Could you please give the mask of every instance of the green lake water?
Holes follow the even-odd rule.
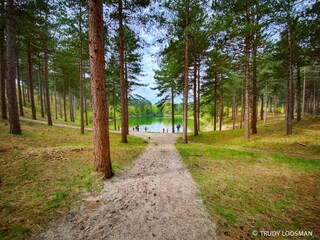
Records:
[[[147,127],[147,131],[152,132],[162,132],[165,128],[165,132],[172,133],[172,126],[171,117],[161,116],[143,116],[141,117],[133,117],[129,118],[129,130],[132,131],[135,126],[139,125],[139,130],[141,131],[145,131],[145,127]],[[176,127],[179,123],[181,125],[180,132],[182,132],[182,116],[175,116],[175,132],[178,132]],[[193,119],[188,119],[188,132],[192,132],[193,130],[193,126],[194,122]],[[110,122],[110,129],[114,129],[114,127],[113,122]],[[120,120],[117,120],[117,125],[121,126],[121,124]]]

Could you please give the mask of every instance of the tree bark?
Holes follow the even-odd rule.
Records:
[[[291,36],[290,11],[291,13],[290,1],[288,2],[287,21],[287,26],[288,46],[288,70],[287,89],[287,135],[291,135],[292,133],[292,129],[293,105],[292,107],[293,99],[293,89],[292,84],[293,86],[292,71],[292,41]]]
[[[218,79],[217,74],[215,74],[214,87],[214,110],[213,108],[214,114],[214,131],[216,131],[217,119],[217,91]]]
[[[113,176],[110,152],[109,127],[108,116],[108,105],[106,91],[105,87],[104,72],[105,67],[104,54],[103,31],[103,20],[102,13],[103,9],[102,0],[98,0],[94,1],[88,1],[89,15],[88,13],[89,23],[88,27],[89,31],[89,45],[91,86],[93,120],[94,157],[95,169],[104,173],[106,178],[110,178]]]
[[[232,123],[233,129],[235,129],[235,125],[236,113],[236,92],[237,91],[233,90],[233,96],[232,111]]]
[[[21,130],[18,111],[16,92],[16,84],[15,79],[16,81],[15,62],[15,45],[14,22],[14,11],[13,0],[8,0],[7,3],[7,80],[8,108],[10,128],[10,134],[21,134]]]
[[[302,116],[306,115],[305,114],[306,106],[306,81],[305,66],[304,68],[304,72],[303,85],[303,89],[302,104]]]
[[[80,133],[83,134],[84,134],[84,100],[83,96],[84,92],[83,87],[83,50],[82,35],[81,37],[82,31],[82,8],[81,3],[80,1],[79,8],[80,6],[79,15],[79,41],[80,47],[79,45],[80,50],[79,55],[80,60],[79,63],[79,77],[80,103]]]
[[[123,9],[122,0],[118,0],[118,11],[119,31],[119,46],[120,66],[120,84],[121,112],[121,141],[122,143],[126,143],[128,142],[127,137],[127,129],[128,129],[126,116],[126,90],[127,92],[126,85],[124,71],[124,43],[123,22],[123,15],[122,11]]]
[[[44,77],[45,89],[46,105],[47,121],[49,126],[52,126],[52,120],[50,104],[50,99],[49,84],[49,80],[48,57],[48,39],[45,40],[44,49]],[[48,22],[47,16],[46,14],[46,19]],[[48,32],[47,33],[48,35]]]
[[[193,107],[194,125],[194,136],[198,136],[198,126],[197,115],[198,117],[197,110],[197,62],[195,59],[194,64],[194,68],[193,85]]]
[[[250,36],[246,36],[245,39],[245,84],[245,92],[244,103],[245,107],[244,112],[244,138],[247,140],[251,139],[250,138],[250,121],[249,104],[250,98],[249,100],[250,82],[250,66],[249,62],[250,58]]]
[[[64,121],[67,122],[67,114],[66,99],[66,93],[64,88],[63,95],[63,101],[64,115]]]
[[[42,82],[41,69],[40,65],[39,64],[38,77],[39,87],[38,94],[38,98],[40,102],[41,116],[42,118],[46,117],[44,115],[44,111],[43,96],[43,89]]]
[[[34,97],[33,83],[32,74],[32,69],[33,67],[31,55],[31,43],[29,40],[28,53],[28,62],[29,84],[29,92],[28,90],[30,97],[30,101],[32,113],[32,119],[36,120],[36,111]]]
[[[200,120],[200,58],[199,56],[198,63],[198,74],[197,78],[198,82],[198,91],[197,106],[197,115],[198,127],[198,131],[200,131],[200,125],[201,127]]]
[[[1,91],[1,113],[2,119],[8,119],[7,112],[6,92],[6,88],[5,65],[5,49],[4,42],[5,26],[4,21],[1,21],[0,36],[0,79],[1,83],[0,87]],[[1,3],[1,11],[4,12],[4,0],[2,0]]]
[[[18,56],[16,60],[17,72],[17,78],[18,88],[19,104],[19,110],[20,116],[24,116],[23,105],[22,97],[21,82],[20,67],[19,58]]]
[[[189,35],[187,31],[185,31],[185,40],[184,59],[184,79],[183,98],[183,138],[182,142],[185,144],[189,143],[188,142],[187,134],[188,118],[188,101],[189,81]],[[189,23],[188,21],[189,15],[189,2],[188,0],[186,5],[185,12],[185,28],[186,30]]]
[[[223,111],[224,107],[223,102],[223,87],[222,80],[221,78],[220,93],[220,107],[219,122],[219,131],[223,130],[222,129],[223,121]]]
[[[257,38],[258,38],[257,34],[255,34],[255,38],[253,42],[252,51],[252,57],[253,55],[252,64],[252,109],[251,122],[252,134],[257,134],[257,97],[258,93],[257,90],[257,60],[256,62],[257,56]]]
[[[301,63],[297,62],[297,78],[296,95],[296,107],[297,117],[297,121],[301,121],[301,81],[300,68],[300,64]]]
[[[174,104],[174,90],[172,86],[171,88],[171,110],[172,126],[172,133],[175,133],[175,125],[174,120],[175,122],[175,117],[174,113],[175,115]]]

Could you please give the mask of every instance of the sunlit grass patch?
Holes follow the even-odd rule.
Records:
[[[64,214],[79,203],[85,193],[96,193],[101,187],[103,175],[93,171],[93,157],[92,132],[87,132],[82,136],[79,130],[55,127],[51,127],[41,124],[22,122],[23,135],[15,136],[8,134],[8,123],[1,121],[0,126],[0,134],[1,138],[0,149],[0,239],[23,239],[30,234],[44,229],[50,221]],[[120,144],[120,135],[113,132],[110,136],[111,142],[111,156],[115,172],[117,174],[129,167],[134,157],[140,154],[146,145],[145,140],[129,137],[129,144]]]
[[[252,230],[311,230],[319,237],[320,231],[318,224],[320,213],[319,203],[320,199],[320,161],[318,152],[320,148],[319,136],[320,130],[315,127],[320,123],[319,119],[308,119],[298,124],[299,130],[294,130],[294,135],[288,137],[284,132],[284,122],[277,122],[258,129],[258,135],[254,135],[250,141],[243,140],[243,129],[218,132],[209,132],[201,133],[199,137],[189,136],[189,144],[177,143],[177,147],[193,177],[198,184],[201,194],[214,222],[218,225],[218,238],[252,238]]]

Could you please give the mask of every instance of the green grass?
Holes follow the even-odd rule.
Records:
[[[189,144],[176,143],[177,147],[192,175],[198,185],[205,204],[211,216],[213,221],[217,223],[218,238],[252,238],[251,230],[312,230],[315,235],[320,237],[320,204],[320,119],[314,118],[309,118],[294,124],[294,134],[290,136],[285,135],[285,122],[276,119],[266,126],[259,126],[257,135],[252,136],[250,141],[244,141],[243,136],[243,130],[239,129],[233,130],[201,133],[199,137],[189,136]]]
[[[0,128],[0,213],[0,239],[23,239],[35,232],[45,229],[49,222],[65,214],[80,203],[84,193],[97,193],[101,188],[103,178],[102,174],[93,171],[93,157],[92,132],[86,132],[82,136],[79,130],[51,127],[41,124],[21,122],[23,134],[16,136],[8,134],[9,128],[8,122],[0,121]],[[133,159],[138,156],[146,146],[146,141],[129,136],[127,144],[120,144],[120,134],[110,133],[111,145],[111,154],[114,172],[118,174],[129,168]]]

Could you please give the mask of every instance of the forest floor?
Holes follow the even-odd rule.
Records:
[[[29,120],[21,121],[22,135],[15,135],[9,134],[9,122],[0,120],[0,239],[25,239],[32,234],[46,230],[49,223],[67,214],[70,210],[82,204],[82,199],[89,194],[96,194],[102,189],[103,175],[93,171],[93,155],[92,132],[87,131],[81,135],[79,129],[66,128],[53,126],[52,127]],[[132,165],[132,161],[147,147],[147,141],[136,137],[128,136],[129,144],[120,144],[121,136],[117,133],[110,133],[112,163],[115,175],[120,175]]]
[[[173,134],[167,134],[134,132],[133,135],[148,139],[150,143],[140,156],[135,160],[133,165],[129,171],[106,182],[102,191],[98,196],[87,198],[80,208],[71,212],[64,218],[55,223],[46,231],[34,237],[36,239],[134,239],[215,239],[215,225],[209,220],[209,216],[205,209],[194,182],[189,172],[182,162],[181,158],[174,145],[177,135]]]
[[[280,231],[280,236],[275,239],[288,239],[281,234],[298,231],[312,231],[313,237],[292,237],[292,239],[320,239],[320,118],[314,117],[305,117],[299,122],[293,120],[293,134],[289,136],[286,133],[286,123],[283,115],[269,116],[266,127],[259,120],[258,134],[252,135],[250,141],[244,140],[243,129],[238,129],[226,131],[202,132],[196,137],[190,134],[188,144],[182,144],[179,139],[176,146],[198,186],[205,205],[210,214],[211,218],[217,225],[216,235],[218,239],[264,239],[260,231]]]

